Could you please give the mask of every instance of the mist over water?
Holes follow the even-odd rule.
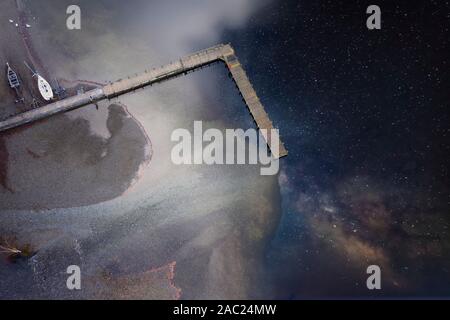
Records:
[[[280,201],[277,177],[261,177],[258,166],[174,166],[170,159],[170,133],[177,128],[191,129],[195,120],[201,120],[207,125],[219,128],[247,128],[254,125],[222,65],[216,66],[121,97],[110,108],[106,102],[100,103],[99,111],[91,106],[49,119],[24,130],[3,137],[8,151],[8,186],[15,192],[1,191],[0,233],[17,237],[18,242],[30,244],[37,251],[33,258],[12,263],[0,261],[0,297],[89,298],[116,298],[131,290],[141,297],[157,298],[188,298],[270,298],[269,285],[264,279],[264,249],[278,222]],[[201,1],[187,4],[183,1],[135,1],[131,3],[120,1],[77,1],[82,10],[82,31],[65,30],[65,10],[72,1],[24,1],[28,13],[36,19],[31,31],[36,49],[52,77],[73,80],[88,80],[105,83],[169,62],[191,52],[222,42],[221,33],[228,28],[241,28],[263,2],[257,1]],[[73,264],[80,265],[86,285],[84,290],[73,292],[66,289],[66,267]]]

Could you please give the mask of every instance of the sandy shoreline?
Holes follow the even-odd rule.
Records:
[[[228,94],[234,88],[232,83],[217,75],[221,71],[210,69],[120,98],[124,104],[89,106],[11,131],[3,141],[7,152],[8,184],[16,193],[10,193],[0,187],[1,236],[15,236],[20,243],[31,244],[36,254],[13,265],[0,260],[0,298],[84,299],[89,298],[142,297],[150,299],[239,298],[264,296],[263,247],[279,216],[276,177],[260,177],[257,167],[237,166],[175,166],[171,160],[170,134],[177,128],[189,128],[193,121],[201,119],[222,126],[223,110],[236,111],[239,119],[247,119],[247,110],[233,107]],[[153,37],[147,22],[156,15],[153,6],[146,2],[131,5],[120,2],[103,6],[100,2],[83,0],[79,3],[91,14],[84,19],[83,32],[72,32],[65,29],[65,10],[69,1],[27,1],[25,11],[32,17],[37,14],[29,31],[35,47],[52,75],[70,80],[63,85],[71,86],[71,79],[88,79],[77,83],[84,86],[100,84],[166,61],[170,56],[178,57],[193,50],[193,40],[183,33],[175,37]],[[92,291],[67,291],[65,271],[68,263],[79,265],[86,280],[93,280]],[[21,42],[16,46],[0,46],[0,52],[19,48],[15,65],[23,64],[26,53]],[[136,9],[144,13],[140,21],[134,20]],[[10,41],[21,40],[14,31]],[[182,38],[186,45],[171,45]],[[222,103],[216,109],[216,94]],[[229,122],[240,127],[246,123]],[[216,39],[209,37],[208,42],[215,43]],[[45,3],[47,10],[40,10]]]
[[[44,127],[52,132],[55,128],[50,124],[55,123],[77,122],[77,119],[71,120],[63,115],[62,117],[47,119],[31,125],[4,133],[0,133],[0,191],[0,198],[3,204],[2,209],[13,209],[14,207],[18,209],[49,209],[54,207],[45,205],[45,196],[41,205],[31,207],[19,205],[21,196],[17,197],[16,192],[20,194],[22,187],[15,187],[15,178],[11,176],[11,171],[17,161],[11,164],[15,157],[23,157],[29,159],[28,166],[33,166],[33,162],[42,162],[42,152],[37,151],[33,151],[33,144],[34,136],[41,131],[35,128]],[[121,108],[124,114],[115,109],[116,118],[119,117],[124,119],[128,118],[135,123],[136,128],[132,130],[133,124],[128,124],[126,130],[130,130],[134,133],[130,133],[135,139],[142,140],[144,151],[136,154],[137,158],[141,159],[139,166],[134,169],[134,174],[127,174],[126,180],[122,181],[117,181],[114,183],[129,186],[124,190],[120,190],[124,188],[114,188],[117,190],[114,195],[110,193],[108,197],[100,196],[96,202],[93,196],[89,196],[90,201],[81,201],[83,205],[89,205],[120,197],[140,179],[142,172],[150,163],[152,156],[152,143],[147,133],[144,128],[132,114],[128,110],[127,106],[123,104],[115,104],[113,108]],[[4,55],[12,55],[8,50],[15,51],[14,56],[24,56],[24,60],[31,61],[34,66],[48,79],[52,78],[33,44],[33,40],[25,25],[29,23],[29,18],[26,12],[26,8],[22,0],[14,0],[19,25],[17,34],[11,37],[20,37],[22,45],[21,48],[15,45],[13,47],[3,46]],[[87,80],[77,80],[59,79],[58,81],[64,85],[70,86],[67,90],[69,94],[75,94],[77,89],[81,87],[87,90],[104,85],[98,82]],[[21,141],[19,145],[27,144],[29,146],[14,151],[8,149],[15,144],[14,140],[21,140],[23,136],[28,136],[29,142]],[[8,207],[8,194],[17,200],[12,201],[15,205]],[[48,143],[53,144],[52,139],[59,139],[58,135],[50,135]],[[24,78],[24,84],[28,85],[32,85],[32,79]],[[14,102],[3,99],[2,104],[14,105]],[[80,147],[80,153],[90,152],[95,155],[95,150],[87,151]],[[80,201],[74,201],[73,206],[80,206]],[[45,173],[40,176],[45,184]],[[15,112],[21,112],[25,111],[22,107]],[[89,131],[89,124],[82,127]],[[118,132],[112,132],[111,135],[117,136]],[[66,200],[65,206],[72,207]],[[115,157],[121,157],[120,153],[116,153]],[[36,131],[35,134],[28,134],[29,130],[31,132]],[[140,133],[134,132],[136,130],[140,130]],[[70,180],[70,176],[64,179]],[[123,127],[118,128],[119,132]],[[26,180],[25,177],[19,180]],[[111,188],[109,185],[104,188]],[[110,120],[110,115],[106,117]],[[85,143],[89,146],[89,141]],[[49,174],[53,175],[53,173],[49,171]],[[116,119],[111,121],[120,121]],[[78,168],[83,170],[83,167]]]

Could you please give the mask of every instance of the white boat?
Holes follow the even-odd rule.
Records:
[[[54,96],[52,88],[48,82],[40,75],[36,72],[25,62],[25,64],[30,70],[33,74],[33,77],[37,77],[38,83],[38,88],[43,98],[47,101],[51,100]]]
[[[38,87],[41,94],[43,98],[47,101],[53,99],[54,95],[53,96],[53,91],[50,85],[42,76],[38,75],[37,74],[38,82]]]

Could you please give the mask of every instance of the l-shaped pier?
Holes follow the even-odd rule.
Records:
[[[58,101],[49,104],[20,114],[0,122],[0,132],[42,119],[56,114],[65,112],[104,100],[113,98],[135,90],[141,88],[187,73],[216,62],[224,62],[228,68],[255,122],[259,129],[266,129],[261,131],[270,149],[271,143],[273,125],[249,80],[244,70],[239,62],[231,45],[227,44],[225,45],[220,45],[206,49],[182,58],[179,60],[158,68],[153,69],[129,78],[119,80],[99,88]],[[283,143],[279,140],[279,151],[275,150],[271,150],[274,158],[280,158],[286,156],[288,153]],[[278,136],[272,138],[280,139]]]

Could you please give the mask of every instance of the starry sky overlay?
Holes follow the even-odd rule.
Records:
[[[450,297],[450,179],[449,40],[450,0],[413,1],[273,0],[159,1],[137,0],[131,5],[120,0],[78,1],[85,10],[85,34],[60,33],[58,20],[64,25],[66,16],[61,14],[71,0],[53,2],[44,12],[40,3],[28,1],[29,10],[39,13],[35,44],[40,43],[37,30],[52,30],[53,36],[41,43],[42,56],[52,56],[48,64],[69,77],[85,63],[82,79],[104,81],[121,77],[133,67],[138,71],[148,64],[154,66],[218,43],[231,43],[274,124],[278,127],[289,154],[282,162],[279,177],[248,179],[254,172],[239,171],[221,180],[215,168],[201,180],[190,179],[197,172],[186,167],[176,172],[152,159],[152,165],[133,193],[94,206],[71,207],[61,215],[49,210],[36,215],[33,209],[2,220],[2,229],[36,244],[35,236],[43,241],[33,267],[25,261],[1,269],[0,295],[22,297],[73,297],[65,288],[66,257],[83,258],[89,273],[104,269],[119,272],[159,270],[162,265],[169,268],[173,286],[182,290],[182,299],[219,297],[260,299]],[[195,118],[245,127],[254,124],[224,66],[212,67],[120,99],[124,104],[133,108],[142,120],[156,149],[169,127],[157,131],[164,119],[184,124]],[[63,152],[67,132],[55,140],[64,142],[55,154],[64,154],[74,165],[83,164],[84,154],[76,151],[93,145],[91,134],[74,142],[73,152]],[[269,229],[247,229],[246,218],[233,220],[235,213],[246,213],[249,209],[271,230],[251,243],[248,230],[257,231]],[[382,9],[382,30],[368,31],[366,8],[374,3]],[[382,269],[382,290],[368,291],[366,268],[374,263]],[[52,167],[43,165],[36,173],[45,183],[61,174]],[[135,141],[130,151],[125,139],[117,155],[140,154]],[[91,118],[92,128],[108,130],[105,118]],[[47,245],[47,239],[55,236],[54,230],[62,230],[68,241],[53,241]],[[89,169],[108,171],[103,167],[128,159],[120,157]],[[71,172],[77,180],[89,171],[61,167],[64,172]],[[65,50],[53,50],[59,46],[72,50],[83,59],[68,59]],[[38,203],[47,201],[42,187],[35,197]],[[165,174],[163,185],[154,184],[153,176]],[[70,222],[70,234],[66,232],[67,220],[74,212],[78,216]],[[259,255],[262,242],[266,244],[263,264]],[[172,192],[172,186],[182,186],[182,192]],[[105,187],[115,194],[114,183]],[[154,288],[141,280],[142,288]],[[223,208],[210,212],[219,202]],[[19,165],[33,156],[28,154]],[[157,294],[163,292],[157,283]],[[191,197],[194,189],[199,197]],[[85,235],[92,228],[96,233]]]
[[[283,215],[275,239],[268,245],[267,266],[272,273],[275,298],[291,299],[308,297],[363,296],[393,297],[410,296],[450,296],[450,197],[449,160],[450,148],[449,31],[450,9],[449,1],[278,1],[269,3],[256,13],[242,30],[227,32],[224,38],[233,44],[274,123],[279,126],[284,141],[290,153],[283,162],[280,182],[283,199]],[[366,289],[366,267],[371,264],[381,265],[383,275],[383,290],[375,292]],[[382,12],[382,30],[369,31],[366,26],[366,8],[372,4],[380,5]]]

